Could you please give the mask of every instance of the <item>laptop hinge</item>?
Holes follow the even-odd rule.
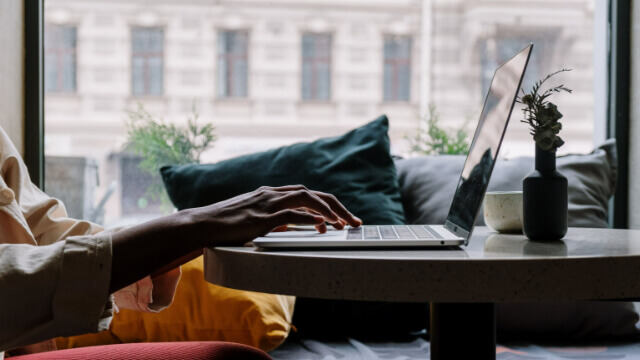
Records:
[[[469,236],[469,232],[465,230],[459,226],[447,220],[444,227],[448,230],[455,234],[455,235],[465,239],[465,243],[468,242]]]

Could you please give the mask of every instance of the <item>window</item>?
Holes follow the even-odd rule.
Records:
[[[248,85],[248,33],[245,31],[220,31],[218,38],[218,97],[247,97],[248,93],[247,89]]]
[[[76,26],[49,25],[46,29],[45,34],[45,90],[48,92],[76,92],[76,49],[77,43]]]
[[[302,37],[302,100],[315,100],[326,101],[330,99],[331,89],[331,44],[332,36],[329,34],[304,34]]]
[[[132,94],[136,96],[163,95],[163,45],[164,37],[163,30],[158,28],[132,28]]]
[[[384,101],[409,101],[410,95],[411,53],[411,37],[405,36],[385,36],[384,41]]]
[[[566,142],[559,153],[589,153],[594,147],[594,123],[600,127],[606,114],[596,113],[600,88],[594,80],[606,74],[605,66],[593,61],[606,51],[606,41],[596,42],[593,35],[606,33],[606,12],[594,11],[594,0],[561,0],[542,8],[536,1],[463,1],[452,7],[449,1],[387,1],[385,7],[371,1],[339,0],[324,3],[319,13],[318,2],[297,2],[294,18],[285,0],[264,2],[192,1],[162,0],[163,7],[150,0],[128,0],[129,7],[110,0],[91,0],[78,7],[77,0],[43,0],[45,17],[46,75],[44,146],[48,161],[46,174],[47,192],[62,194],[69,188],[68,175],[82,182],[83,202],[67,200],[69,212],[85,217],[104,200],[104,225],[110,227],[133,223],[169,212],[169,203],[149,197],[146,191],[162,185],[139,166],[134,154],[121,154],[128,138],[127,110],[136,112],[138,100],[154,118],[162,118],[167,125],[185,128],[195,103],[200,125],[212,124],[218,140],[200,156],[201,163],[211,163],[254,152],[340,134],[365,123],[383,113],[389,116],[391,153],[413,157],[408,139],[414,136],[420,118],[432,103],[437,109],[441,127],[453,130],[465,125],[472,135],[484,101],[484,93],[495,68],[529,41],[536,44],[523,86],[529,87],[532,80],[564,67],[574,69],[553,79],[574,90],[572,94],[559,94],[553,98],[564,116],[561,136]],[[516,107],[500,151],[501,157],[533,156],[534,147],[527,125],[520,123],[521,111]],[[431,31],[426,34],[421,31],[423,22],[429,20]],[[75,91],[77,96],[62,96],[56,91]],[[96,170],[98,180],[84,174]],[[38,127],[30,126],[27,135]],[[485,16],[499,12],[500,16]]]

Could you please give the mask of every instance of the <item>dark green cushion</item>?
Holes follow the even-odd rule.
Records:
[[[210,204],[257,189],[261,186],[280,186],[300,183],[311,189],[334,194],[349,210],[368,224],[403,224],[405,220],[394,163],[389,153],[388,120],[384,115],[367,124],[338,137],[325,138],[309,143],[300,143],[263,152],[242,156],[213,164],[197,164],[177,166],[165,166],[160,170],[170,198],[178,209],[198,207]]]

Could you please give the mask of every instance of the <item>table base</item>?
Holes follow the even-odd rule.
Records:
[[[430,348],[432,360],[455,359],[496,360],[496,333],[495,304],[491,303],[430,303]]]

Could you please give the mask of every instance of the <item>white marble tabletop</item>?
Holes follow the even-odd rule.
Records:
[[[497,234],[485,227],[479,227],[474,230],[469,246],[450,249],[406,250],[307,250],[266,251],[250,247],[229,247],[213,248],[205,250],[205,278],[212,283],[237,289],[320,298],[385,301],[484,302],[538,301],[640,298],[640,230],[626,230],[570,228],[564,240],[549,242],[533,242],[520,235]]]

